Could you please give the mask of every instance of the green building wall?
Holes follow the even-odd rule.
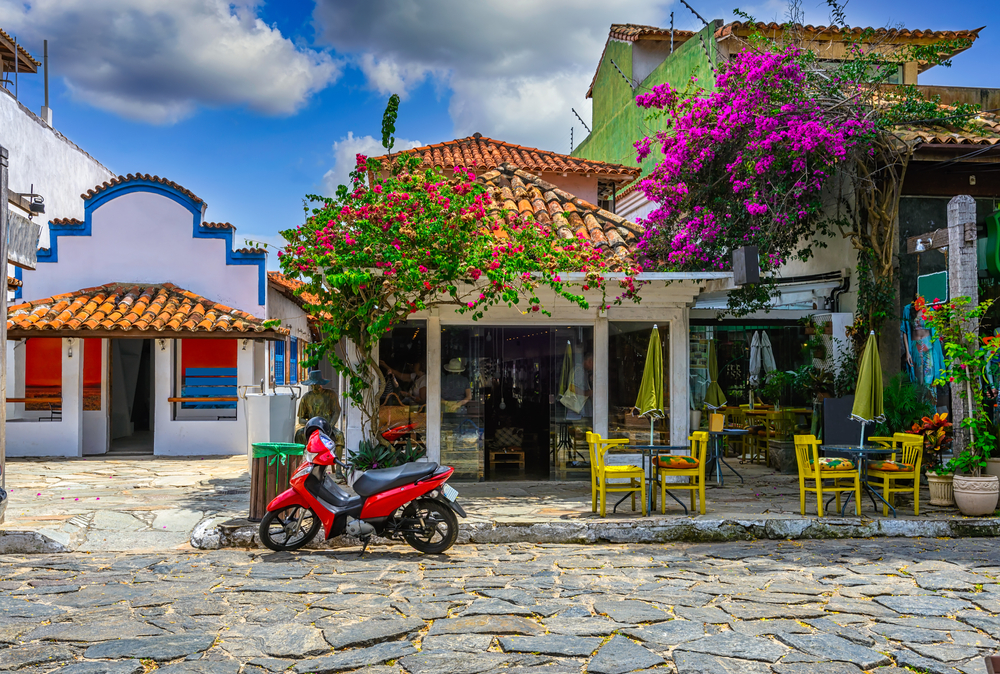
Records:
[[[716,55],[713,24],[704,28],[701,32],[681,45],[648,75],[634,93],[612,63],[612,59],[630,77],[632,72],[632,43],[614,41],[608,42],[592,91],[593,109],[592,133],[572,151],[573,156],[634,166],[636,162],[635,142],[664,128],[663,120],[647,120],[650,111],[637,107],[634,99],[637,94],[648,91],[654,86],[667,82],[674,88],[684,88],[693,75],[700,86],[707,88],[714,86],[714,62]],[[648,174],[657,163],[658,155],[655,151],[642,163],[643,175]],[[706,54],[706,45],[712,60]]]

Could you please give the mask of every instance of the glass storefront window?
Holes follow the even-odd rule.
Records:
[[[484,346],[484,330],[480,328],[457,326],[445,326],[441,332],[441,454],[441,464],[451,466],[455,469],[455,478],[481,480],[484,475],[484,400],[488,398],[492,388],[492,372],[485,362],[481,362],[481,353]]]
[[[653,322],[621,322],[611,321],[609,325],[609,370],[608,374],[609,414],[608,432],[610,438],[629,438],[632,444],[650,444],[650,417],[639,417],[635,407],[645,367],[651,333],[654,326]],[[663,394],[665,413],[662,419],[654,419],[652,429],[652,444],[670,445],[670,409],[669,330],[667,324],[657,324],[661,345],[663,369]]]
[[[386,383],[380,401],[378,432],[398,449],[405,449],[408,442],[426,449],[426,404],[427,386],[426,363],[426,329],[424,321],[408,321],[406,325],[395,328],[379,341],[379,364]]]

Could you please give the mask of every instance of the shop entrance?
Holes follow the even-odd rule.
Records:
[[[548,480],[585,479],[589,474],[589,454],[584,433],[592,428],[593,406],[593,328],[584,326],[554,327],[449,327],[442,328],[441,431],[441,463],[455,467],[458,478],[491,480]]]
[[[153,415],[152,410],[153,388],[153,371],[152,367],[153,339],[111,339],[110,344],[111,378],[110,395],[110,454],[140,455],[153,453]]]

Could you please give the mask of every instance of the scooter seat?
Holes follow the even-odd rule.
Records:
[[[438,468],[438,464],[433,462],[413,462],[390,468],[369,470],[362,474],[353,485],[353,489],[358,495],[366,497],[412,483],[426,476],[433,474]]]

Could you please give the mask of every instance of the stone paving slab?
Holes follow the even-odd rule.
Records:
[[[0,553],[37,553],[70,550],[96,552],[157,551],[257,546],[256,525],[246,522],[250,486],[246,457],[87,457],[80,459],[8,459],[7,477],[11,500],[6,522],[0,525]],[[1000,518],[962,519],[955,509],[927,506],[927,494],[922,497],[920,517],[913,517],[911,506],[901,502],[898,519],[885,518],[866,501],[862,517],[815,516],[815,498],[807,499],[806,516],[799,514],[797,479],[754,464],[738,466],[746,482],[728,478],[724,488],[709,483],[707,515],[686,515],[675,503],[662,515],[657,511],[647,518],[631,511],[628,504],[602,518],[591,511],[590,488],[586,482],[526,482],[454,483],[469,517],[461,522],[461,543],[638,543],[727,541],[731,540],[933,536],[938,537],[1000,536]],[[918,589],[971,590],[968,579],[945,564]],[[357,541],[338,537],[329,547],[357,545]]]
[[[151,554],[81,553],[0,556],[0,668],[25,674],[134,674],[151,671],[181,674],[266,674],[270,672],[364,672],[368,674],[624,674],[635,671],[718,674],[838,674],[923,672],[981,674],[983,656],[995,651],[1000,615],[971,601],[988,591],[926,590],[935,562],[950,564],[977,589],[1000,581],[1000,546],[995,538],[950,540],[901,538],[884,540],[739,541],[725,544],[593,545],[508,544],[458,545],[446,556],[423,556],[404,547],[384,548],[359,559],[354,552],[328,551],[277,554],[252,550],[173,551]],[[802,603],[782,604],[791,582],[822,590],[808,595],[822,617],[808,619],[737,617],[730,609],[752,587],[756,605],[796,610]],[[869,584],[885,578],[894,593],[867,600],[841,596],[860,578]],[[244,582],[301,584],[307,591],[295,592],[285,585],[254,593],[228,582],[237,577]],[[700,600],[692,607],[663,600],[678,581]],[[429,605],[440,609],[432,618],[397,609]],[[29,589],[57,586],[66,592],[32,594]],[[475,605],[491,607],[488,613],[469,615]]]

